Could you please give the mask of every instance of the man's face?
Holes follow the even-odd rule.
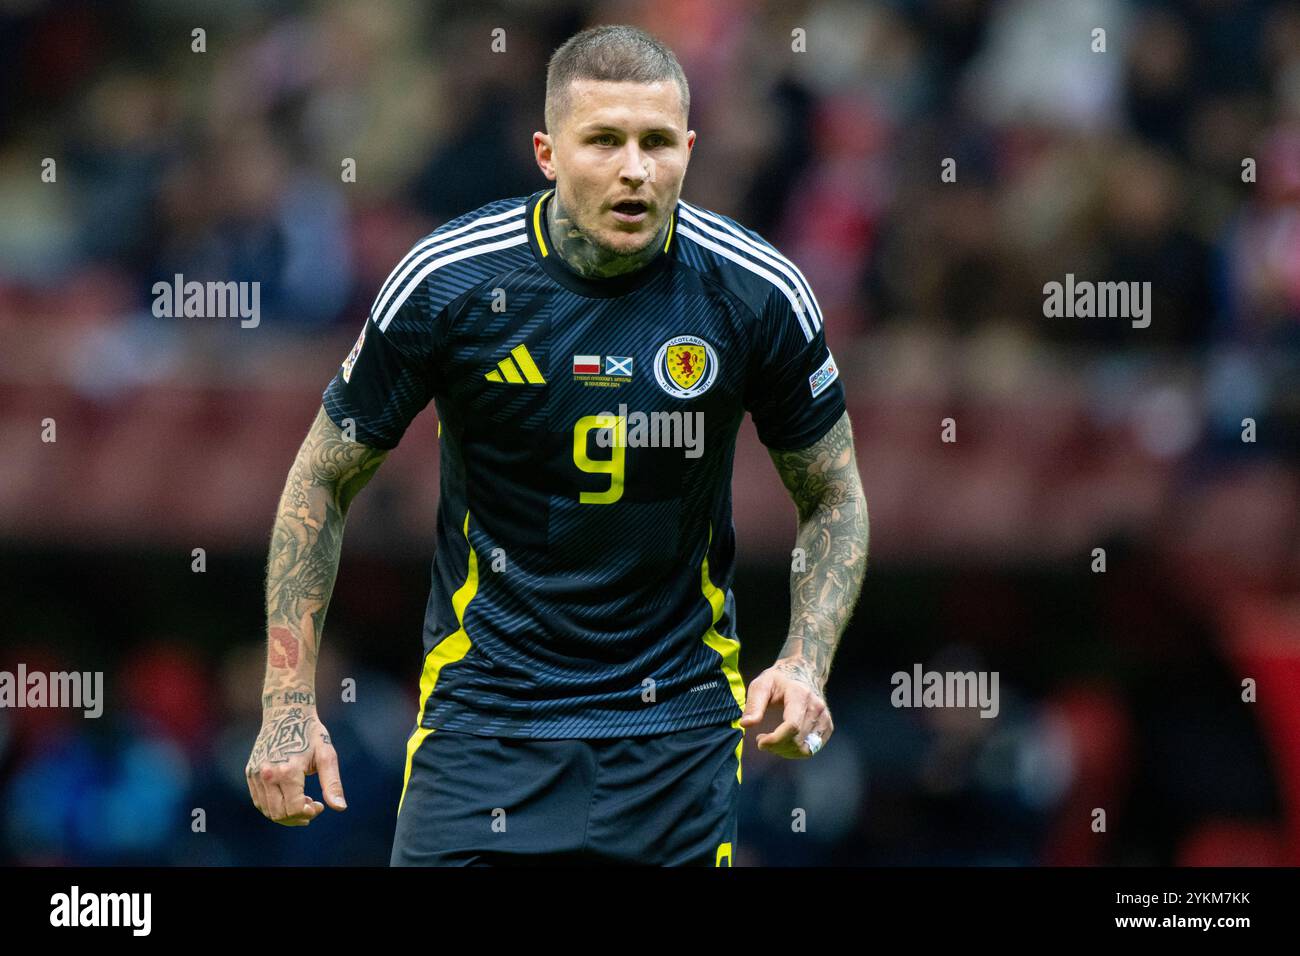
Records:
[[[575,80],[570,87],[570,109],[557,130],[533,135],[537,161],[547,178],[555,181],[560,203],[590,242],[620,256],[642,251],[656,237],[677,202],[696,133],[686,130],[678,86],[672,81],[645,83]]]

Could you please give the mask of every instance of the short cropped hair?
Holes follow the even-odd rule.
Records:
[[[669,80],[676,82],[680,95],[684,120],[689,114],[689,88],[684,72],[672,51],[650,34],[636,27],[623,25],[605,25],[587,29],[574,35],[556,50],[549,60],[546,85],[545,120],[548,132],[555,133],[571,108],[571,82],[579,79],[647,83]]]

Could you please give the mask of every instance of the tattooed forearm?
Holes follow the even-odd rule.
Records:
[[[629,255],[620,255],[591,243],[576,225],[571,215],[561,204],[557,191],[546,202],[546,213],[548,232],[552,246],[565,262],[578,273],[586,277],[603,278],[634,271],[651,261],[666,242],[667,220],[655,238],[643,249]]]
[[[315,705],[315,696],[313,692],[301,689],[291,689],[287,690],[275,690],[263,694],[262,705],[264,709],[292,705],[299,705],[311,707]]]
[[[264,695],[282,703],[298,702],[277,697],[295,692],[310,692],[321,634],[337,571],[346,514],[353,498],[363,488],[389,453],[347,439],[321,408],[286,480],[272,534],[267,567],[266,592],[268,655]]]
[[[825,436],[807,449],[791,452],[771,452],[771,456],[797,507],[799,525],[796,546],[802,550],[803,560],[795,562],[791,577],[791,614],[788,638],[775,667],[821,690],[829,675],[832,658],[857,600],[866,570],[869,526],[867,506],[856,464],[849,419],[846,412]]]

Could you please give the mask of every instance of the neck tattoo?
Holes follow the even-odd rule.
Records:
[[[654,240],[643,249],[629,255],[621,255],[595,245],[587,239],[561,204],[556,192],[547,201],[546,218],[551,245],[569,267],[580,275],[589,278],[606,278],[637,270],[652,261],[663,244],[668,223],[664,224]]]

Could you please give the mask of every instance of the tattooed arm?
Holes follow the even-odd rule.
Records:
[[[752,682],[742,727],[760,723],[770,705],[783,704],[783,722],[774,732],[757,737],[759,748],[792,758],[811,756],[804,737],[814,729],[826,744],[834,728],[823,694],[833,656],[857,600],[866,568],[868,537],[867,505],[857,470],[849,418],[846,412],[823,438],[800,452],[769,452],[798,512],[797,552],[791,575],[791,612],[788,638],[775,664]]]
[[[325,801],[335,810],[346,809],[335,752],[326,729],[317,716],[314,684],[316,660],[326,612],[338,568],[344,526],[349,506],[389,453],[347,439],[321,408],[300,448],[285,484],[271,537],[266,583],[268,655],[262,697],[263,723],[245,770],[252,801],[268,818],[285,825],[306,826],[325,806],[304,794],[305,775],[319,772]]]

